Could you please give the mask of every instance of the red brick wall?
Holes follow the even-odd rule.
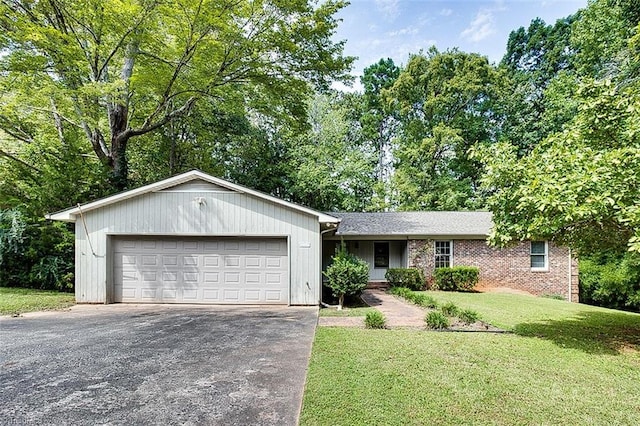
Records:
[[[501,249],[489,247],[484,240],[454,240],[453,249],[453,266],[477,266],[480,270],[480,280],[478,288],[504,287],[526,291],[535,295],[553,294],[561,295],[566,299],[578,302],[578,271],[577,260],[573,255],[569,266],[570,257],[568,248],[557,246],[550,242],[548,246],[548,271],[532,271],[530,267],[530,242],[522,242],[515,246]],[[409,240],[408,245],[408,254],[409,266],[423,269],[427,278],[431,280],[434,267],[434,240]],[[571,274],[571,295],[569,295],[569,278]]]

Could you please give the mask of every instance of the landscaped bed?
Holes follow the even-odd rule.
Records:
[[[365,424],[404,425],[409,424],[640,424],[640,401],[636,397],[640,374],[640,315],[554,300],[521,295],[469,293],[465,294],[427,292],[441,304],[451,300],[461,307],[475,309],[485,321],[513,332],[504,334],[484,333],[443,333],[409,330],[370,330],[358,328],[321,328],[317,330],[308,375],[301,420],[302,425]]]

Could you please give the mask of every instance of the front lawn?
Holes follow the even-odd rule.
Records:
[[[640,315],[547,299],[507,294],[464,294],[431,292],[432,296],[441,301],[452,300],[461,307],[477,310],[484,320],[503,328],[512,330],[514,334],[435,332],[407,330],[376,330],[337,328],[318,328],[312,354],[301,418],[302,425],[398,424],[640,424],[640,400],[637,396],[640,371]]]
[[[75,296],[71,293],[62,293],[57,291],[37,290],[33,289],[15,288],[0,287],[0,315],[17,315],[23,313],[35,311],[63,309],[71,306],[75,304]]]

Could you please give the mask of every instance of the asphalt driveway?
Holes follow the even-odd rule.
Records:
[[[258,308],[214,306],[107,305],[103,306],[77,306],[72,311],[28,314],[23,318],[0,318],[0,424],[159,424],[292,425],[297,423],[310,351],[317,319],[317,308]]]

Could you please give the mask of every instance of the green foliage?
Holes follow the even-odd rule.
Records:
[[[630,310],[640,312],[640,255],[634,252],[629,252],[620,254],[613,253],[581,258],[579,263],[580,273],[580,302],[617,309]]]
[[[323,273],[328,280],[327,284],[332,291],[335,297],[339,297],[339,306],[342,307],[345,295],[355,294],[361,291],[366,287],[369,277],[369,267],[367,263],[348,252],[344,243],[342,243],[337,252],[333,257],[331,265]]]
[[[367,312],[365,319],[365,324],[366,328],[375,329],[381,329],[385,328],[386,320],[384,316],[380,311],[375,310],[373,311]]]
[[[479,313],[471,309],[463,309],[458,312],[457,316],[463,323],[468,324],[472,324],[478,321],[480,317]]]
[[[412,56],[393,86],[384,92],[388,102],[399,110],[400,130],[396,142],[393,184],[394,197],[393,204],[402,210],[453,210],[478,207],[482,201],[475,189],[480,174],[476,164],[467,155],[468,149],[478,141],[492,141],[497,121],[491,107],[498,95],[502,77],[488,62],[485,57],[453,50],[441,52],[433,48]]]
[[[0,267],[6,254],[12,253],[17,255],[21,249],[22,244],[25,238],[26,223],[24,215],[17,209],[10,209],[6,210],[0,210]]]
[[[406,287],[412,290],[419,291],[424,289],[426,282],[423,271],[416,268],[389,268],[385,274],[385,278],[392,287]]]
[[[289,167],[291,171],[291,199],[302,204],[319,210],[360,211],[368,209],[373,192],[376,158],[374,150],[363,142],[361,130],[350,117],[353,109],[350,103],[359,101],[350,96],[334,93],[329,95],[316,95],[309,103],[309,131],[286,136],[291,146]],[[355,105],[356,109],[362,105]]]
[[[404,298],[408,300],[412,297],[413,292],[408,288],[404,287],[400,287],[392,286],[388,291],[390,294]]]
[[[445,315],[449,317],[454,317],[458,315],[460,310],[460,308],[454,303],[450,301],[440,306],[440,311]]]
[[[438,311],[431,311],[426,314],[425,318],[425,322],[428,327],[432,329],[438,329],[436,330],[444,329],[449,327],[450,323],[449,319],[442,312]]]
[[[420,292],[415,292],[408,288],[404,287],[392,287],[388,290],[390,294],[403,298],[410,302],[422,307],[429,308],[437,308],[438,304],[436,300],[432,297],[424,293]]]
[[[333,80],[349,81],[348,71],[353,60],[342,56],[344,42],[331,41],[339,21],[333,16],[347,4],[339,0],[317,4],[306,0],[253,2],[249,1],[201,3],[193,0],[160,2],[135,1],[124,4],[116,0],[70,0],[63,2],[5,2],[0,5],[1,50],[0,65],[0,86],[12,94],[0,102],[0,127],[18,144],[27,144],[52,136],[62,144],[72,136],[81,138],[103,166],[111,172],[112,184],[121,190],[127,186],[129,141],[153,132],[186,115],[202,100],[213,101],[222,109],[265,114],[279,122],[305,122],[305,102],[313,86],[325,91]],[[35,164],[21,156],[14,161],[28,167]],[[39,121],[33,117],[32,111],[42,111]]]
[[[0,217],[5,218],[9,217],[19,222],[19,238],[14,246],[2,246],[2,266],[0,270],[0,285],[10,287],[21,287],[45,289],[69,290],[73,289],[73,272],[74,234],[68,230],[65,224],[59,223],[49,223],[42,219],[29,219],[23,215],[14,213],[9,214],[5,211],[0,211]],[[5,231],[6,222],[0,220],[0,230]]]
[[[445,291],[471,291],[479,281],[479,268],[475,267],[459,266],[448,268],[436,268],[433,275],[434,279],[433,289]]]
[[[377,160],[376,173],[377,181],[374,187],[374,196],[372,201],[374,210],[383,210],[387,208],[390,190],[389,186],[393,167],[391,154],[393,139],[397,136],[399,124],[398,110],[384,100],[384,92],[392,87],[401,72],[400,68],[394,64],[392,58],[381,59],[376,63],[365,68],[361,80],[364,90],[362,101],[362,107],[363,111],[359,121],[362,127],[363,136],[376,153]]]
[[[526,154],[548,135],[561,130],[563,124],[570,120],[576,112],[576,105],[571,100],[576,84],[573,63],[575,51],[570,42],[573,23],[577,20],[577,14],[559,20],[553,25],[548,25],[540,18],[534,19],[526,29],[522,27],[510,33],[507,45],[507,50],[501,64],[509,77],[496,107],[505,119],[500,128],[500,139],[509,141],[517,147],[519,155]]]

